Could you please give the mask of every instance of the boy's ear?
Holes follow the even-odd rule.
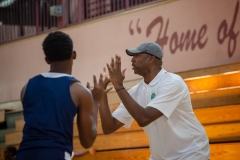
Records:
[[[76,59],[77,55],[76,51],[73,51],[72,54],[73,59]]]
[[[47,64],[50,64],[50,62],[47,58],[46,56],[45,59],[45,60]]]

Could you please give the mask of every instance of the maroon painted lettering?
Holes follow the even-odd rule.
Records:
[[[239,2],[238,0],[235,8],[235,9],[233,18],[232,23],[228,31],[228,25],[226,20],[223,20],[218,29],[217,38],[219,43],[222,44],[225,40],[225,39],[229,38],[228,41],[228,53],[229,57],[232,57],[233,53],[234,54],[236,47],[237,41],[237,37],[239,33],[239,30],[236,34],[234,31],[234,28],[236,21],[239,8]]]
[[[203,39],[207,31],[207,27],[208,26],[204,25],[200,28],[198,35],[196,30],[193,30],[192,34],[190,30],[188,30],[185,35],[185,33],[181,33],[180,39],[178,33],[176,32],[173,33],[170,40],[170,51],[173,55],[179,48],[181,52],[185,47],[186,52],[191,46],[191,50],[194,50],[197,45],[201,50],[206,44],[208,39],[207,37],[204,41]],[[156,41],[162,48],[162,50],[167,43],[168,43],[168,38],[167,33],[169,21],[168,19],[164,28],[164,21],[162,17],[160,16],[156,18],[148,25],[146,32],[146,33],[147,38],[152,32],[152,30],[157,24],[161,24],[159,25],[159,29]],[[164,30],[163,37],[161,33],[162,33],[163,28]]]
[[[183,51],[194,50],[197,46],[199,49],[203,49],[206,45],[208,40],[208,37],[206,37],[207,29],[208,28],[206,24],[202,25],[198,32],[196,29],[190,30],[189,28],[186,32],[178,33],[177,31],[173,32],[171,36],[168,37],[167,32],[168,31],[169,19],[167,19],[167,21],[165,25],[164,26],[164,21],[163,17],[159,16],[158,15],[148,26],[146,32],[146,36],[149,37],[152,33],[152,29],[156,26],[158,25],[159,27],[158,33],[155,42],[159,44],[162,48],[163,49],[165,45],[169,44],[171,54],[175,54],[179,49],[179,51]],[[239,7],[239,1],[237,1],[232,21],[232,22],[229,28],[228,25],[227,20],[223,20],[220,25],[217,32],[217,39],[219,43],[220,44],[224,43],[225,40],[228,39],[228,54],[231,58],[235,51],[237,43],[237,37],[239,33],[239,31],[235,32],[234,29],[236,23]],[[141,29],[139,26],[139,22],[140,20],[138,19],[136,27],[139,34],[141,34]],[[135,31],[131,28],[132,24],[132,20],[129,25],[129,31],[132,36],[134,32]],[[168,39],[170,39],[169,43],[168,41]],[[163,33],[161,32],[164,31]]]
[[[174,54],[177,50],[179,46],[178,45],[178,37],[177,32],[174,32],[171,37],[170,42],[170,52]]]
[[[201,41],[204,37],[207,31],[207,25],[206,24],[202,26],[199,32],[198,37],[198,43],[197,41],[198,46],[200,49],[204,48],[208,40],[208,38],[206,38],[204,42]]]
[[[194,42],[195,37],[196,33],[196,30],[193,30],[193,32],[191,36],[191,32],[189,29],[186,34],[186,35],[185,37],[183,32],[181,35],[179,49],[180,47],[180,51],[182,51],[184,47],[185,44],[185,50],[189,50],[188,49],[191,44],[191,49],[194,50],[197,44],[198,43]]]
[[[195,30],[194,29],[192,33],[190,32],[192,31],[188,30],[185,35],[185,33],[181,33],[180,39],[179,39],[177,31],[176,33],[175,31],[171,37],[170,42],[170,51],[173,55],[177,50],[179,47],[180,51],[183,51],[184,47],[187,52],[190,46],[192,51],[193,50],[196,48],[197,45],[200,49],[204,48],[207,42],[208,38],[207,37],[204,41],[203,39],[207,31],[207,26],[205,25],[203,25],[200,29],[197,35],[197,31]]]
[[[163,49],[165,45],[166,45],[168,40],[168,36],[166,35],[169,22],[169,21],[168,19],[165,27],[165,28],[163,37],[161,39],[161,34],[163,27],[163,18],[160,16],[156,18],[148,25],[146,32],[146,36],[148,37],[151,33],[152,28],[153,28],[158,24],[160,24],[160,26],[158,34],[156,41],[156,43],[158,43],[162,48]]]
[[[132,26],[132,22],[134,21],[131,21],[129,25],[129,31],[132,36],[134,33],[134,31],[131,26]]]

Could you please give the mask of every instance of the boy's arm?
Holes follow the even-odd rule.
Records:
[[[122,123],[113,117],[108,104],[107,93],[112,89],[111,87],[107,89],[107,85],[111,82],[106,74],[104,79],[103,74],[100,74],[98,82],[95,75],[93,76],[93,80],[94,86],[92,91],[94,99],[98,104],[99,106],[100,115],[101,119],[102,127],[104,134],[109,134],[115,131],[124,125]]]
[[[26,90],[27,84],[25,84],[21,91],[21,93],[20,98],[23,103],[23,101],[24,95]]]
[[[79,83],[73,83],[71,87],[71,95],[73,95],[73,99],[76,100],[77,98],[78,106],[77,104],[78,109],[77,114],[77,123],[79,134],[79,139],[81,144],[84,148],[88,148],[91,147],[96,138],[97,134],[97,117],[98,107],[96,103],[94,103],[91,92],[90,90],[83,86]]]

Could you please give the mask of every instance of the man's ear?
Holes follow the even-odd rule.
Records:
[[[150,56],[149,62],[152,63],[155,61],[155,57],[154,56]]]
[[[76,59],[77,55],[76,51],[73,51],[72,54],[72,58],[75,59]]]
[[[50,62],[46,56],[45,59],[45,60],[47,64],[50,64]]]
[[[162,67],[163,62],[161,59],[160,64]]]

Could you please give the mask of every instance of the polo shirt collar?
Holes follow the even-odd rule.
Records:
[[[160,71],[148,85],[150,86],[154,86],[156,83],[157,85],[157,81],[158,83],[162,78],[164,74],[165,72],[166,74],[166,69],[165,71],[163,67]],[[146,84],[145,81],[144,83]]]

